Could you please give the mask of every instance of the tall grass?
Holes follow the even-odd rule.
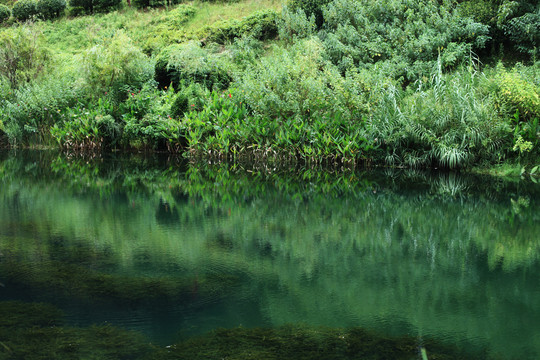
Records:
[[[497,113],[494,99],[480,91],[480,78],[484,75],[473,68],[462,68],[455,73],[444,75],[440,69],[427,81],[417,81],[415,90],[405,91],[392,86],[384,96],[383,104],[377,108],[370,121],[372,134],[383,142],[383,156],[388,164],[416,167],[435,166],[447,168],[459,168],[483,161],[496,161],[504,157],[504,152],[509,148],[508,125]]]

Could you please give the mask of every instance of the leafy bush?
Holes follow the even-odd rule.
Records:
[[[37,5],[37,10],[39,14],[42,18],[47,20],[56,18],[62,15],[67,5],[65,0],[38,0]]]
[[[210,89],[215,88],[222,89],[227,88],[232,79],[228,69],[228,63],[226,59],[227,53],[220,53],[219,49],[210,47],[202,48],[200,42],[192,41],[182,44],[178,44],[172,45],[164,49],[158,56],[156,60],[156,79],[161,86],[167,86],[172,83],[177,87],[184,83],[188,84],[192,82],[200,83]]]
[[[540,45],[540,5],[535,13],[527,13],[522,16],[510,19],[504,29],[506,33],[516,49],[521,52],[536,56],[538,52],[538,48]]]
[[[85,52],[83,59],[82,70],[84,85],[89,93],[100,95],[108,91],[119,100],[126,96],[124,89],[129,88],[138,89],[153,78],[154,72],[154,66],[153,61],[149,58],[137,47],[133,43],[129,37],[121,30],[115,33],[113,37],[105,40],[102,44],[93,47]]]
[[[384,3],[367,0],[337,0],[324,7],[325,31],[321,35],[330,58],[343,72],[354,66],[371,68],[371,64],[379,62],[390,62],[386,68],[392,70],[395,78],[402,77],[407,81],[415,80],[424,75],[428,76],[436,70],[439,54],[445,68],[455,66],[467,58],[471,50],[482,48],[488,39],[488,27],[467,18],[461,17],[446,1],[440,6],[436,1],[424,0],[413,2],[402,0],[390,0]]]
[[[510,118],[514,116],[518,112],[521,121],[529,121],[535,118],[540,118],[540,87],[530,82],[515,70],[509,72],[500,64],[497,69],[497,74],[493,77],[491,86],[495,91],[495,95],[499,110],[505,117]]]
[[[510,55],[514,55],[510,52],[516,50],[524,54],[528,54],[534,56],[539,43],[540,4],[534,0],[499,0],[495,1],[485,0],[465,0],[458,5],[459,12],[464,16],[472,17],[476,21],[488,25],[490,29],[490,36],[493,40],[494,49],[504,50]]]
[[[43,70],[49,58],[48,54],[41,45],[41,35],[32,28],[25,26],[20,26],[4,30],[0,34],[0,77],[6,78],[12,88],[17,88],[20,84],[35,79]]]
[[[11,10],[5,5],[0,4],[0,24],[1,24],[6,21],[11,17]]]
[[[15,19],[19,21],[25,21],[33,19],[34,17],[38,15],[37,4],[35,0],[19,0],[14,4],[12,9],[12,13]]]
[[[179,121],[171,116],[172,110],[176,98],[174,89],[170,88],[164,91],[157,90],[154,86],[147,85],[139,92],[135,93],[131,93],[127,100],[122,105],[122,111],[125,124],[123,131],[122,138],[123,143],[128,146],[138,148],[147,148],[158,150],[180,151],[184,144],[183,129]]]
[[[67,108],[62,115],[62,119],[51,127],[50,131],[53,138],[61,147],[69,149],[88,150],[92,150],[101,149],[110,145],[120,138],[120,130],[119,126],[111,115],[104,115],[100,113],[99,109],[87,109],[79,106],[74,108]]]
[[[124,128],[124,140],[131,146],[137,148],[148,148],[156,150],[167,150],[171,152],[177,152],[183,149],[185,142],[183,127],[179,122],[171,117],[152,113],[148,113],[141,119],[131,117],[126,119],[126,124]]]
[[[290,0],[289,5],[290,9],[294,12],[301,9],[309,20],[313,16],[317,28],[321,28],[324,22],[323,11],[324,6],[331,2],[331,0]]]
[[[231,42],[235,39],[243,36],[250,37],[260,40],[265,40],[277,37],[278,31],[276,22],[278,15],[275,10],[262,10],[240,20],[235,19],[219,22],[213,25],[205,27],[199,31],[198,38],[204,38],[208,42],[215,42],[221,44],[225,44]]]

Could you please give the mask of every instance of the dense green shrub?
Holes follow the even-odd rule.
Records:
[[[454,11],[451,4],[444,3],[440,6],[436,1],[422,0],[414,2],[403,0],[390,0],[384,3],[367,0],[335,0],[324,9],[325,30],[321,35],[330,58],[343,72],[354,66],[370,68],[372,64],[379,62],[388,62],[387,70],[392,71],[394,77],[402,77],[407,81],[415,80],[424,75],[428,75],[436,70],[439,53],[443,67],[453,67],[467,58],[471,51],[483,47],[488,39],[488,27],[467,18],[461,17],[458,12]]]
[[[34,17],[38,15],[37,4],[35,0],[19,0],[14,4],[12,9],[12,13],[15,19],[19,21],[25,21],[33,19]]]
[[[274,10],[262,10],[255,13],[240,20],[235,19],[219,22],[211,26],[207,26],[200,30],[198,34],[199,38],[204,38],[208,42],[215,42],[221,44],[225,44],[231,42],[236,38],[245,36],[261,40],[271,39],[277,37],[278,31],[276,21],[278,18],[278,13]]]
[[[154,71],[154,62],[141,51],[121,29],[115,33],[113,37],[105,40],[102,44],[97,45],[86,51],[83,57],[82,72],[85,87],[89,93],[96,94],[100,96],[106,92],[120,99],[126,96],[124,89],[128,88],[139,89],[147,82],[153,79]]]
[[[5,5],[0,4],[0,24],[1,24],[6,21],[11,17],[11,10]]]
[[[13,97],[5,102],[3,106],[3,112],[0,112],[0,119],[3,123],[10,142],[14,146],[34,144],[48,144],[51,139],[49,128],[60,121],[64,110],[75,105],[80,94],[74,87],[71,78],[56,75],[48,77],[39,82],[32,82],[14,91]]]
[[[331,0],[292,0],[288,3],[290,8],[294,13],[298,10],[302,10],[308,19],[313,16],[317,28],[321,28],[324,22],[323,11],[324,6],[331,2]]]
[[[41,35],[33,28],[25,26],[20,26],[4,30],[0,34],[0,76],[8,81],[12,88],[17,88],[20,84],[35,79],[43,70],[49,59],[48,54],[41,45]]]
[[[335,66],[325,61],[324,47],[316,37],[298,43],[289,50],[278,48],[273,49],[273,56],[262,58],[260,64],[249,69],[243,75],[237,84],[238,88],[244,90],[239,95],[247,105],[253,114],[258,117],[281,118],[298,118],[308,120],[315,115],[322,116],[329,114],[339,113],[344,119],[358,121],[364,112],[368,110],[369,102],[366,97],[369,90],[363,88],[363,83],[358,74],[352,71],[346,76],[342,76]]]
[[[51,127],[51,134],[54,139],[61,147],[69,149],[88,150],[96,150],[111,146],[120,138],[120,127],[111,115],[102,115],[98,109],[87,109],[83,107],[74,107],[65,109],[60,120]]]
[[[38,0],[37,5],[37,10],[39,14],[42,18],[47,20],[56,18],[61,16],[66,8],[67,5],[65,0]]]
[[[475,21],[480,22],[489,26],[490,36],[492,39],[493,50],[504,50],[507,54],[514,55],[510,52],[516,50],[523,54],[536,55],[535,50],[538,46],[539,41],[540,3],[535,0],[466,0],[458,3],[458,11],[464,16],[472,17]]]
[[[316,29],[315,18],[313,14],[309,19],[301,8],[294,11],[287,6],[284,6],[282,10],[281,16],[277,21],[279,37],[281,39],[292,43],[299,39],[306,38],[314,34]]]
[[[183,117],[183,115],[189,111],[189,99],[187,95],[183,92],[179,92],[175,98],[174,102],[171,106],[171,115],[172,117],[177,119]]]
[[[228,69],[227,53],[220,52],[220,49],[212,47],[203,48],[199,42],[193,41],[185,43],[172,45],[164,49],[158,56],[156,60],[156,79],[162,87],[167,86],[172,83],[178,88],[181,84],[195,82],[203,85],[210,89],[214,88],[222,89],[227,88],[232,79],[230,72]]]

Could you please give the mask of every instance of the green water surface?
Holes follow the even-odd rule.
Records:
[[[257,358],[346,359],[424,359],[482,358],[495,359],[540,359],[540,186],[525,180],[512,181],[452,173],[401,170],[285,169],[276,164],[235,165],[190,163],[177,159],[120,155],[86,156],[39,152],[0,152],[0,359],[240,359]]]

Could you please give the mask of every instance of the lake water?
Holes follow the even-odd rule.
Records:
[[[527,179],[513,181],[455,173],[378,169],[358,170],[287,168],[274,165],[193,164],[157,156],[70,156],[48,152],[0,152],[0,359],[26,359],[245,358],[359,358],[449,359],[453,358],[540,359],[540,187]],[[283,344],[290,344],[290,355],[283,355]]]

